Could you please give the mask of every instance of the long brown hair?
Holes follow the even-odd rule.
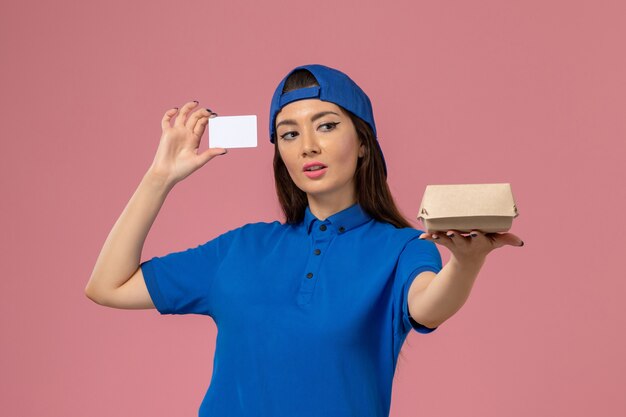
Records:
[[[359,139],[365,146],[364,156],[358,160],[355,172],[355,191],[357,202],[368,214],[377,220],[393,224],[396,228],[412,227],[410,223],[404,218],[398,209],[391,194],[387,181],[383,159],[372,130],[366,122],[349,111],[339,106],[351,119],[356,129]],[[297,187],[291,178],[279,152],[276,133],[274,133],[275,152],[273,162],[275,182],[278,199],[286,219],[286,223],[295,224],[303,220],[305,211],[308,204],[306,193]],[[283,92],[319,85],[314,76],[307,69],[300,69],[293,72],[284,84]]]

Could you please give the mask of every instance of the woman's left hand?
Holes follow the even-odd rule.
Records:
[[[418,238],[429,240],[448,248],[459,262],[482,263],[490,252],[495,249],[507,245],[516,246],[520,247],[524,245],[523,241],[517,236],[511,233],[486,233],[476,230],[472,230],[468,236],[463,236],[460,232],[449,229],[447,233],[438,232],[428,233],[422,233]]]

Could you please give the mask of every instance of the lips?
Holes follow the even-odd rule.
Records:
[[[309,171],[314,172],[320,168],[325,168],[328,167],[324,164],[320,162],[316,161],[305,164],[303,167],[303,171]],[[317,169],[315,169],[311,170],[311,168],[315,168]],[[318,168],[315,167],[320,167]]]
[[[311,179],[315,179],[323,177],[327,171],[327,168],[323,168],[319,169],[316,169],[312,171],[304,171],[304,175]]]

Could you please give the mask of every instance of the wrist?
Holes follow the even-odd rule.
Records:
[[[481,269],[487,257],[478,257],[466,258],[460,259],[452,255],[449,261],[455,268],[466,270],[473,270],[471,269],[479,270]]]
[[[151,169],[149,169],[144,176],[142,181],[146,184],[151,187],[156,188],[164,192],[168,192],[175,186],[175,182],[171,181],[168,176],[157,172]]]

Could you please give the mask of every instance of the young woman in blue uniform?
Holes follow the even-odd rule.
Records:
[[[452,230],[442,237],[412,228],[396,207],[387,184],[386,164],[378,141],[371,103],[365,92],[344,73],[323,65],[302,65],[291,70],[280,82],[271,101],[269,135],[275,148],[274,173],[278,197],[286,221],[250,223],[228,231],[196,247],[138,263],[146,235],[171,187],[218,155],[226,153],[225,148],[209,149],[197,155],[200,139],[213,112],[192,102],[166,112],[162,122],[163,134],[152,166],[108,237],[85,292],[97,303],[116,308],[155,308],[162,314],[201,314],[211,316],[218,327],[213,374],[199,411],[200,417],[245,416],[292,417],[335,416],[384,417],[389,415],[393,377],[402,345],[411,329],[423,334],[430,333],[462,307],[489,251],[504,245],[522,246],[521,240],[513,234],[484,234],[476,230],[469,237]],[[444,267],[435,241],[452,251],[451,259]],[[110,277],[129,277],[116,281]]]

